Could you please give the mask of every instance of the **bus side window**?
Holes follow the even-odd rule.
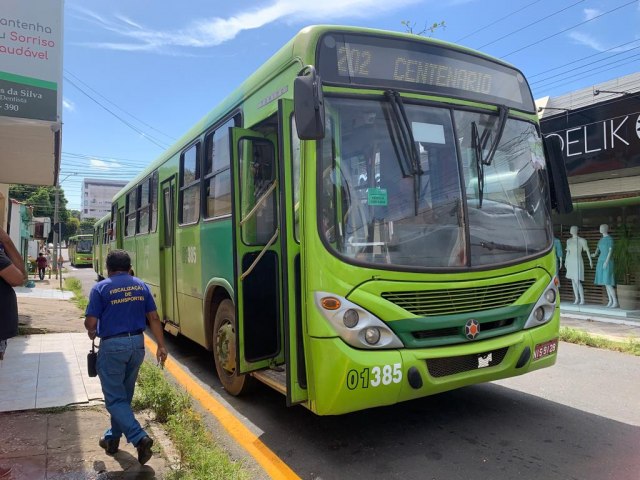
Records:
[[[230,165],[229,136],[229,128],[235,125],[234,119],[230,119],[229,121],[217,128],[215,132],[208,134],[205,141],[205,156],[204,160],[205,168],[204,195],[205,193],[205,218],[210,218],[223,216],[231,214],[231,188]]]
[[[181,155],[180,194],[179,221],[182,224],[196,223],[199,220],[200,210],[200,143],[198,142],[190,147]]]
[[[243,241],[249,245],[261,245],[266,244],[275,232],[277,220],[276,201],[275,189],[271,188],[275,179],[275,153],[273,144],[268,140],[254,139],[244,139],[240,141],[241,154],[240,154],[243,184],[241,188],[242,202],[242,218],[249,217],[243,228]]]

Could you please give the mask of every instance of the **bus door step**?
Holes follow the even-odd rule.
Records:
[[[254,372],[252,374],[255,378],[279,392],[286,395],[287,391],[286,384],[286,370],[279,371],[271,369],[267,369]]]
[[[165,320],[164,326],[164,330],[175,336],[179,335],[179,326],[170,322],[171,321]]]

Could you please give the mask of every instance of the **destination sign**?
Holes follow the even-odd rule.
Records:
[[[358,35],[330,34],[321,39],[319,54],[319,73],[325,83],[402,88],[498,104],[531,112],[536,111],[528,85],[521,73],[502,64],[460,51],[420,41],[411,41],[389,38]]]

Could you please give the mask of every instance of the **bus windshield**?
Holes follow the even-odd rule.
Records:
[[[76,251],[78,253],[91,253],[92,251],[92,240],[90,239],[82,239],[84,240],[80,240],[77,242]]]
[[[401,101],[400,110],[388,96],[380,101],[326,97],[327,108],[326,135],[322,146],[320,206],[320,230],[327,244],[340,255],[358,262],[404,267],[429,268],[463,268],[488,266],[514,261],[543,252],[551,245],[552,235],[547,198],[547,180],[541,139],[533,124],[501,114],[429,106]]]

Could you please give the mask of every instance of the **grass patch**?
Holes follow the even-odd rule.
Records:
[[[72,300],[84,313],[88,304],[88,299],[84,294],[82,290],[82,285],[79,279],[73,277],[69,277],[64,280],[64,284],[66,289],[70,291],[74,294]]]
[[[560,340],[570,343],[611,350],[634,355],[640,356],[640,342],[631,338],[626,342],[622,342],[611,340],[607,338],[590,334],[584,331],[567,327],[560,327]]]
[[[45,328],[31,327],[22,325],[18,325],[18,335],[21,336],[31,335],[38,334],[45,334],[49,331]]]
[[[184,479],[195,480],[215,479],[226,480],[231,479],[244,480],[249,478],[249,474],[240,462],[232,461],[225,451],[216,444],[209,431],[205,428],[201,416],[192,408],[190,396],[185,392],[180,391],[166,379],[160,369],[145,360],[141,367],[132,404],[135,410],[149,409],[155,412],[156,420],[164,425],[180,456],[180,464],[178,469],[171,472],[165,478],[172,480]]]

